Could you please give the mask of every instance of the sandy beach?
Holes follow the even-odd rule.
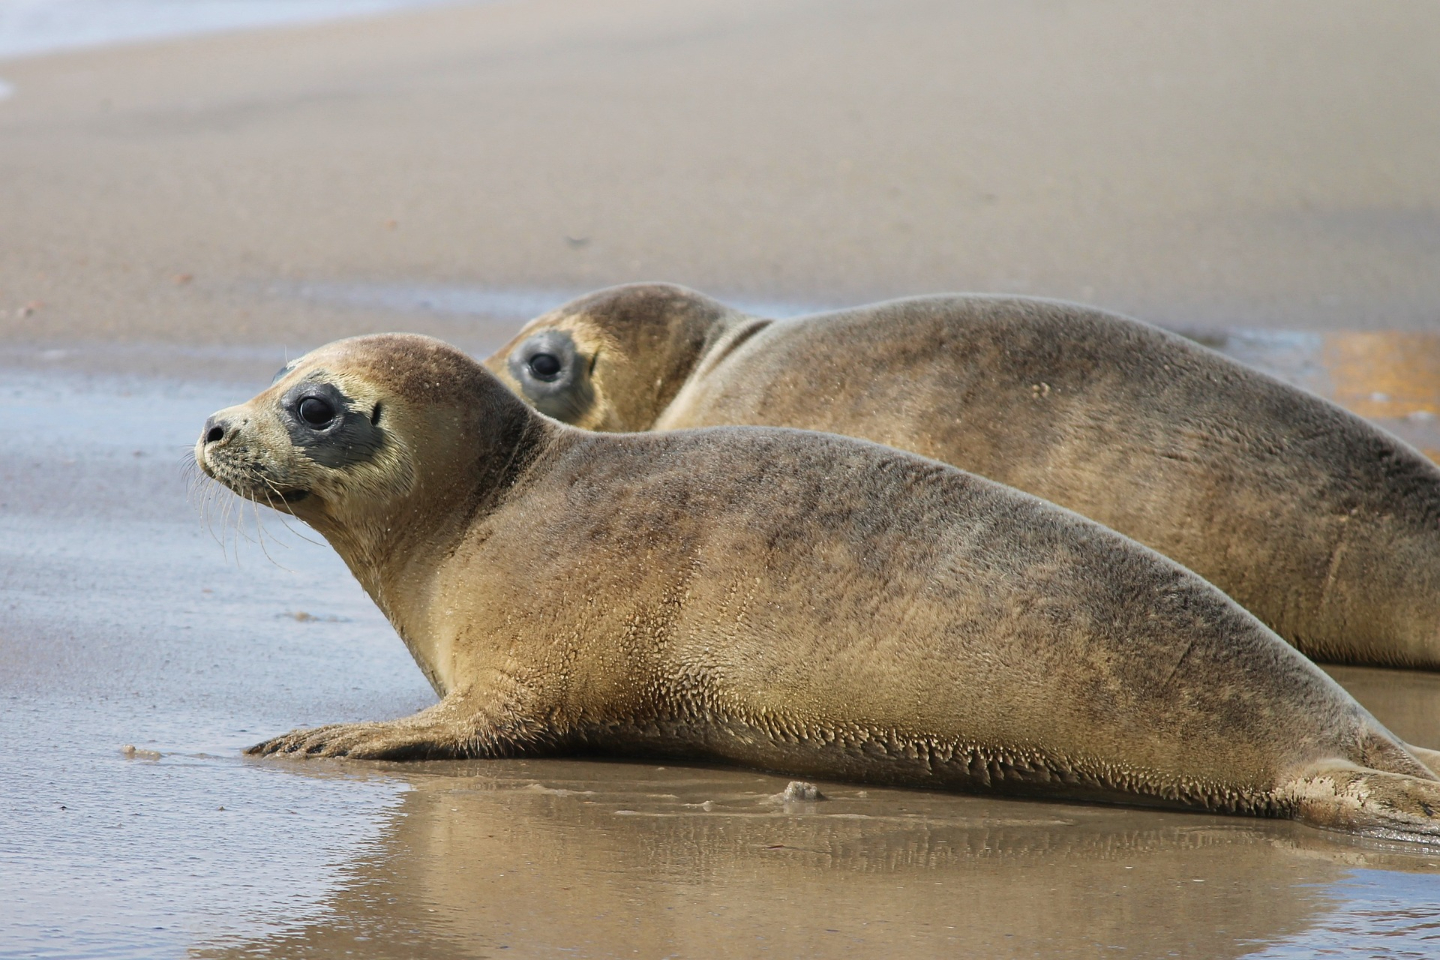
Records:
[[[1440,858],[1432,851],[1357,842],[1282,823],[825,785],[830,804],[775,805],[785,779],[739,770],[567,761],[419,765],[254,763],[241,748],[297,725],[402,715],[433,697],[399,641],[332,552],[267,517],[188,489],[181,462],[208,412],[250,396],[286,358],[343,335],[398,328],[437,335],[484,355],[528,317],[583,291],[631,280],[674,280],[777,316],[931,291],[1009,292],[1081,300],[1157,322],[1343,404],[1440,457],[1440,9],[1429,3],[914,2],[533,0],[441,6],[378,17],[0,60],[0,365],[0,901],[0,956],[409,957],[1097,956],[1192,957],[1416,956],[1439,949]],[[1440,748],[1440,675],[1338,668],[1332,674],[1403,738]]]
[[[822,305],[945,290],[1007,291],[1085,300],[1175,327],[1430,330],[1440,321],[1440,115],[1432,108],[1440,85],[1440,16],[1429,3],[1226,3],[1200,9],[1140,3],[902,4],[543,0],[443,9],[303,29],[238,34],[15,61],[0,72],[17,93],[0,107],[0,299],[8,338],[313,345],[335,334],[394,325],[386,312],[303,300],[293,287],[308,281],[432,283],[572,292],[635,279],[665,278],[721,295],[791,299]]]

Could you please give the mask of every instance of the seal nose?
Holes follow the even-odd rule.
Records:
[[[217,416],[211,416],[205,423],[203,436],[205,445],[219,442],[234,432],[234,428],[229,421],[222,419]]]

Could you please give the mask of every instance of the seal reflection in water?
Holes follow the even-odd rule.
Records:
[[[909,299],[779,323],[751,317],[685,288],[648,283],[602,290],[539,317],[486,364],[543,413],[592,430],[628,431],[740,424],[798,427],[855,436],[933,457],[1066,506],[1162,552],[1210,580],[1310,657],[1340,662],[1440,669],[1440,468],[1406,444],[1340,408],[1186,340],[1142,323],[1075,304],[1016,297],[942,296]]]
[[[300,730],[252,748],[253,753],[406,759],[587,752],[717,759],[801,775],[905,785],[1160,805],[1296,818],[1320,826],[1385,836],[1440,836],[1440,780],[1339,686],[1210,584],[1170,561],[1078,515],[934,461],[849,438],[783,429],[737,428],[620,435],[585,432],[540,416],[465,354],[427,337],[390,335],[339,341],[296,361],[260,396],[211,417],[195,451],[204,471],[240,494],[294,514],[326,536],[395,627],[443,699],[411,718]]]

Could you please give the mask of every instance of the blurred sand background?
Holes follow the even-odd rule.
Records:
[[[832,306],[929,291],[1005,291],[1084,300],[1180,329],[1435,330],[1440,327],[1440,8],[1429,2],[1217,2],[1204,5],[1036,0],[1009,3],[825,0],[532,0],[435,9],[314,27],[232,34],[0,62],[14,93],[0,107],[0,336],[12,344],[75,341],[288,345],[291,352],[348,333],[405,326],[484,345],[491,331],[347,297],[315,296],[306,284],[401,283],[567,294],[636,279],[670,279],[722,296]]]

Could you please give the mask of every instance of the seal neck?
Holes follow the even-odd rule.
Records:
[[[612,398],[618,407],[631,410],[624,417],[628,430],[650,430],[689,381],[702,369],[714,365],[749,335],[768,325],[770,321],[748,316],[701,294],[685,290],[686,296],[673,296],[668,300],[666,322],[652,327],[649,336],[633,336],[625,351],[630,361],[642,370],[641,375],[629,378],[634,385],[630,395]],[[736,341],[736,334],[742,331],[746,333]]]
[[[739,327],[769,323],[741,313],[712,298],[681,286],[655,282],[617,286],[591,294],[557,310],[549,323],[570,324],[593,331],[597,340],[610,346],[599,348],[591,375],[607,415],[593,426],[607,432],[649,430],[700,365]]]
[[[408,492],[394,499],[382,510],[339,518],[320,529],[359,581],[394,626],[437,691],[443,693],[427,628],[438,568],[457,550],[467,535],[525,487],[535,465],[563,429],[531,410],[487,373],[479,381],[475,397],[447,410],[422,412],[415,420],[430,428],[409,436],[415,479]]]
[[[753,337],[773,324],[774,320],[733,313],[715,323],[712,334],[707,340],[705,347],[687,374],[686,383],[701,378],[712,372],[741,346]]]

